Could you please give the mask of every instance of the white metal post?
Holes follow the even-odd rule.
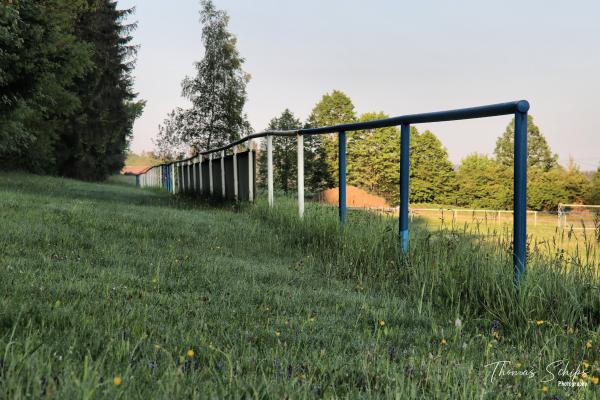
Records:
[[[234,146],[233,151],[233,166],[234,186],[234,198],[237,202],[238,198],[238,180],[237,159],[237,148],[238,147]]]
[[[270,207],[273,207],[274,199],[273,176],[273,145],[272,140],[273,138],[270,134],[267,138],[267,153],[268,175],[268,203]]]
[[[220,162],[221,168],[221,179],[222,193],[222,197],[225,198],[226,197],[225,178],[225,150],[221,151],[221,158]]]
[[[176,175],[175,168],[175,164],[171,164],[170,166],[171,184],[171,193],[174,194],[175,192],[175,173]]]
[[[299,217],[303,219],[304,211],[304,153],[303,136],[299,134],[297,136],[297,175],[298,203]]]
[[[253,202],[254,198],[254,194],[253,192],[254,188],[253,173],[253,165],[252,146],[252,142],[251,138],[248,142],[248,181],[249,187],[248,185],[249,193],[249,202]]]
[[[209,186],[210,194],[212,197],[213,193],[213,183],[212,164],[212,153],[210,153],[209,156]]]

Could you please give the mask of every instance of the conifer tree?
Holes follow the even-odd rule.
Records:
[[[119,171],[124,164],[126,153],[134,122],[141,113],[145,103],[141,101],[135,101],[132,72],[137,48],[131,44],[132,38],[131,33],[137,25],[125,23],[126,18],[133,13],[134,9],[118,10],[116,1],[108,0],[89,0],[89,9],[81,15],[76,25],[76,36],[90,46],[93,65],[84,75],[75,81],[73,91],[77,94],[80,104],[78,113],[71,118],[63,130],[57,148],[57,160],[59,172],[63,175],[84,179],[98,180]]]
[[[442,145],[438,138],[429,130],[420,133],[415,129],[411,133],[410,188],[410,197],[412,202],[433,203],[450,203],[453,199],[453,194],[456,188],[455,174],[452,164],[449,160],[447,151]]]
[[[558,165],[558,156],[552,153],[550,148],[545,138],[538,127],[534,122],[532,116],[528,114],[528,163],[529,167],[540,168],[547,172]],[[514,118],[507,127],[505,131],[497,140],[494,153],[498,162],[507,167],[512,167],[514,162]]]

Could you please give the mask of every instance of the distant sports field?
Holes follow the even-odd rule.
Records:
[[[502,235],[485,238],[451,223],[441,230],[417,218],[412,226],[409,258],[399,255],[397,220],[361,211],[350,211],[345,230],[338,229],[337,209],[308,202],[304,220],[298,220],[294,201],[279,197],[271,211],[261,199],[254,205],[209,205],[199,200],[119,184],[96,184],[16,173],[0,173],[0,398],[261,398],[346,398],[503,399],[598,398],[600,371],[600,286],[597,260],[530,250],[529,272],[518,291],[513,284],[510,241]],[[558,375],[561,361],[577,373],[567,377]],[[516,372],[501,375],[498,364]]]

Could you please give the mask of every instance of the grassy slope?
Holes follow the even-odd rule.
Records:
[[[395,263],[396,226],[374,216],[351,213],[345,247],[335,248],[338,235],[334,210],[308,205],[305,222],[296,222],[292,206],[284,205],[270,214],[264,205],[243,209],[211,208],[160,193],[116,185],[91,184],[59,179],[1,173],[0,184],[0,397],[110,398],[249,397],[291,397],[508,398],[519,395],[539,399],[551,394],[593,399],[598,387],[565,390],[533,379],[502,377],[490,383],[490,361],[511,360],[542,371],[548,362],[564,358],[578,363],[585,358],[597,367],[599,336],[597,328],[596,297],[580,281],[593,279],[584,271],[572,279],[534,265],[529,278],[537,283],[526,286],[518,296],[510,287],[510,259],[499,250],[487,250],[474,240],[416,231],[412,259]],[[499,326],[497,338],[490,336],[490,325]],[[546,321],[540,326],[529,323],[538,317]],[[463,328],[455,328],[456,317],[461,318]],[[115,376],[123,378],[120,386],[112,383]]]

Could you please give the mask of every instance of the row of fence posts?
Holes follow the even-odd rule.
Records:
[[[163,188],[172,194],[196,192],[196,187],[202,193],[205,189],[204,185],[208,184],[209,192],[211,196],[215,195],[215,189],[213,173],[213,162],[220,160],[221,196],[226,197],[226,188],[225,151],[221,150],[219,158],[214,157],[214,153],[207,154],[208,159],[206,162],[203,155],[199,155],[191,159],[183,161],[176,161],[169,164],[165,164],[151,168],[144,173],[137,176],[136,182],[139,187],[156,187]],[[250,202],[254,200],[254,160],[253,153],[250,149],[248,152],[248,189]],[[238,175],[237,148],[234,147],[233,154],[233,160],[234,198],[238,200]],[[203,169],[205,165],[208,169],[208,182],[203,182]],[[272,162],[270,167],[271,175],[271,199],[270,204],[272,204]]]
[[[274,200],[273,191],[273,135],[290,136],[295,134],[297,139],[297,168],[298,212],[301,219],[304,215],[304,149],[303,134],[314,134],[337,133],[338,139],[339,181],[339,220],[342,228],[346,218],[346,131],[352,131],[401,125],[400,150],[400,180],[399,235],[401,251],[407,255],[409,248],[409,208],[410,124],[438,122],[513,114],[515,118],[514,167],[514,217],[513,221],[514,243],[513,261],[515,282],[519,281],[526,268],[526,233],[527,151],[527,119],[529,104],[526,100],[471,108],[413,115],[388,119],[328,127],[305,129],[295,132],[267,132],[253,137],[267,137],[267,166],[268,206],[273,207]],[[158,179],[158,185],[155,170],[151,169],[141,181],[139,186],[159,186],[166,187],[174,194],[195,187],[196,173],[195,165],[199,163],[201,191],[203,186],[202,175],[203,155],[189,160],[175,162],[161,167],[166,169],[166,179]],[[214,196],[212,166],[214,153],[220,151],[222,196],[225,197],[225,151],[221,148],[208,153],[208,159],[210,194]],[[250,201],[254,200],[253,157],[250,149],[248,160]],[[183,180],[183,168],[193,165],[193,177],[186,175],[187,184]],[[234,168],[235,197],[237,200],[237,168]],[[237,166],[236,145],[234,149],[233,163]],[[247,138],[249,150],[253,138]],[[193,178],[194,186],[188,182]]]

